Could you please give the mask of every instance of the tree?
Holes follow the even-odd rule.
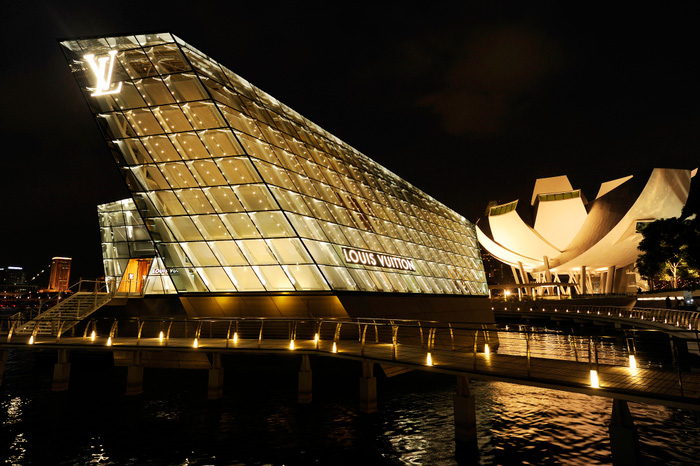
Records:
[[[639,274],[650,281],[666,276],[670,279],[673,288],[678,288],[678,278],[695,275],[698,264],[697,248],[698,226],[697,219],[689,220],[682,220],[678,218],[669,218],[657,220],[646,225],[642,230],[643,238],[637,248],[641,251],[636,264]]]

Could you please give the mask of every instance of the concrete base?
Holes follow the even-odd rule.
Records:
[[[209,370],[208,383],[208,399],[213,400],[223,398],[223,390],[224,370],[221,366],[221,357],[220,353],[213,353],[211,367]]]
[[[132,396],[142,394],[143,390],[143,386],[144,368],[141,364],[139,352],[133,352],[131,362],[127,368],[127,372],[126,395]]]
[[[360,379],[360,411],[364,413],[375,413],[377,410],[377,383],[376,379],[373,375],[373,363],[363,361],[362,365],[363,373]]]
[[[639,465],[643,464],[639,448],[639,441],[637,431],[626,401],[623,400],[613,399],[612,413],[611,420],[609,427],[609,432],[613,462],[615,466]]]
[[[476,419],[475,398],[469,391],[469,383],[467,377],[461,376],[457,376],[457,394],[453,397],[454,413],[455,435],[455,454],[458,460],[466,462],[478,460],[479,455],[477,438]]]
[[[303,355],[300,369],[298,377],[298,402],[301,404],[307,404],[312,402],[312,372],[310,366],[309,355]]]
[[[6,369],[6,364],[8,352],[8,350],[4,349],[0,349],[0,386],[2,386],[3,381],[4,373]]]
[[[60,349],[58,351],[58,362],[55,364],[54,369],[52,387],[52,391],[63,391],[67,390],[69,385],[70,369],[71,364],[69,361],[69,351]]]

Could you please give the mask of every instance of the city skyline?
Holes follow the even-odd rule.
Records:
[[[607,12],[605,19],[582,11],[575,17],[558,10],[526,11],[518,7],[482,8],[471,6],[429,11],[398,10],[376,6],[371,12],[358,8],[340,15],[329,10],[298,10],[282,5],[266,10],[239,6],[218,14],[202,10],[189,15],[128,4],[95,6],[78,2],[59,7],[10,6],[2,32],[6,43],[15,45],[12,65],[0,74],[6,94],[2,125],[4,138],[27,143],[8,160],[2,198],[5,223],[0,261],[5,265],[21,265],[33,276],[56,255],[74,256],[75,278],[100,273],[101,261],[96,205],[128,196],[117,169],[62,58],[57,42],[61,37],[171,30],[295,110],[474,222],[492,199],[506,202],[523,196],[535,178],[566,174],[590,196],[601,181],[601,167],[613,178],[633,174],[659,166],[688,169],[697,167],[696,108],[698,74],[692,60],[692,12],[668,8],[661,12]],[[479,167],[479,171],[465,172],[470,163]],[[233,20],[236,28],[224,27]]]

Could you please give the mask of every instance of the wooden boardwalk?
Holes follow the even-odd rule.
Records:
[[[360,360],[402,366],[413,369],[446,373],[480,379],[494,380],[620,399],[696,410],[700,409],[700,373],[656,368],[631,368],[623,365],[601,364],[543,357],[530,357],[519,355],[476,352],[470,347],[458,347],[454,349],[434,348],[429,351],[422,344],[399,344],[343,339],[335,341],[325,340],[295,339],[291,350],[291,339],[277,338],[256,339],[200,338],[191,338],[151,338],[117,337],[110,339],[106,337],[57,337],[37,335],[31,345],[26,335],[16,335],[8,342],[0,342],[0,349],[11,348],[29,350],[54,349],[89,351],[158,352],[197,352],[227,354],[240,353],[303,354]],[[591,369],[597,369],[599,388],[591,387]],[[427,361],[430,352],[431,364]]]

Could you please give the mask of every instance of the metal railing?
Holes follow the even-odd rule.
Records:
[[[536,305],[522,306],[518,304],[491,308],[495,311],[518,311],[524,313],[547,313],[574,314],[617,318],[667,324],[683,329],[694,331],[700,330],[700,312],[673,309],[626,307],[558,304],[540,303]]]
[[[414,320],[360,319],[286,319],[282,318],[180,319],[99,318],[82,320],[77,326],[75,319],[56,319],[57,336],[15,335],[16,322],[0,319],[0,346],[25,347],[29,345],[114,350],[182,350],[269,352],[306,351],[395,363],[418,368],[437,367],[444,370],[504,377],[515,380],[554,383],[566,387],[589,385],[580,375],[589,371],[604,372],[606,377],[633,377],[613,371],[626,370],[642,371],[639,380],[630,379],[629,386],[608,389],[639,394],[655,393],[656,398],[673,398],[700,405],[700,375],[695,371],[700,365],[698,332],[688,338],[689,331],[677,331],[669,336],[668,331],[650,330],[609,330],[607,334],[577,334],[521,325],[512,326],[478,325],[453,322],[446,323]],[[658,394],[652,382],[659,379],[665,386]],[[69,326],[73,328],[69,337],[60,330]]]

